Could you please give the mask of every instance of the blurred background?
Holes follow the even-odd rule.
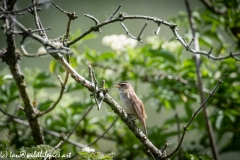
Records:
[[[102,40],[105,36],[127,34],[119,23],[114,23],[101,28],[102,33],[93,33],[88,40],[84,40],[70,48],[75,52],[70,61],[73,67],[82,75],[88,78],[88,65],[92,65],[98,80],[106,79],[106,87],[110,89],[109,93],[116,101],[120,102],[116,88],[112,88],[114,82],[123,81],[129,81],[135,88],[139,97],[143,100],[148,117],[147,122],[149,137],[157,147],[162,148],[167,139],[171,142],[167,150],[169,154],[176,147],[178,140],[177,121],[179,121],[181,132],[183,125],[187,123],[193,113],[200,105],[200,100],[196,86],[196,73],[192,53],[188,52],[175,40],[172,31],[167,27],[162,25],[159,36],[153,36],[158,26],[154,23],[143,20],[125,20],[124,23],[132,35],[137,36],[146,22],[148,24],[142,35],[143,43],[138,43],[132,48],[127,47],[123,50],[113,50],[110,44],[104,44]],[[239,118],[239,92],[228,86],[239,87],[239,65],[234,59],[219,62],[203,57],[202,62],[203,86],[208,91],[213,89],[218,79],[226,72],[230,73],[232,82],[224,82],[221,89],[209,103],[209,109],[219,151],[221,160],[230,159],[237,160],[240,156],[239,149],[234,142],[240,142],[239,127],[236,123]],[[57,5],[68,12],[75,12],[78,18],[71,23],[71,38],[89,29],[95,23],[83,14],[89,14],[95,17],[101,22],[106,21],[115,11],[120,4],[122,5],[120,12],[130,15],[143,15],[155,17],[178,24],[179,34],[186,38],[190,43],[191,37],[184,1],[166,0],[134,0],[130,1],[126,0],[119,1],[103,0],[96,1],[92,0],[69,1],[53,0]],[[59,64],[50,56],[31,58],[23,56],[19,63],[29,85],[29,92],[33,99],[37,99],[39,110],[45,110],[57,98],[59,87],[59,83],[56,77],[60,75],[64,77],[64,72]],[[54,113],[50,113],[41,118],[41,124],[48,129],[63,133],[67,133],[84,113],[86,109],[94,104],[93,98],[89,96],[90,92],[75,83],[70,78],[66,93]],[[198,28],[197,32],[200,36],[201,49],[208,50],[214,45],[214,53],[221,55],[227,54],[231,46],[236,47],[236,43],[227,32],[213,21],[213,19],[220,20],[204,10],[204,5],[198,0],[191,0],[190,4]],[[148,159],[142,146],[122,122],[118,120],[112,130],[101,140],[92,147],[102,152],[116,152],[116,159]],[[71,138],[84,144],[89,144],[111,124],[116,116],[107,105],[103,104],[99,112],[95,105],[90,113]],[[211,150],[202,114],[201,113],[186,133],[181,152],[182,159],[189,159],[194,156],[211,155]],[[53,28],[46,33],[50,39],[65,35],[68,17],[49,3],[42,6],[42,11],[38,13],[44,26]],[[42,45],[29,38],[25,42],[28,53],[35,54]],[[27,14],[23,16],[19,16],[18,20],[28,28],[36,28],[32,15]],[[33,142],[27,142],[27,137],[23,137],[15,141],[11,140],[11,147],[16,149],[22,146],[31,146]],[[1,140],[7,147],[11,138],[7,138],[9,125],[2,125],[4,132],[0,133],[3,136]],[[20,103],[16,95],[14,102],[1,101],[3,107],[11,106],[9,111],[13,113],[15,104]],[[64,152],[77,152],[81,149],[67,144],[62,148]],[[0,63],[1,78],[9,74],[6,63]],[[60,141],[46,135],[47,144],[54,146]],[[6,44],[4,32],[0,32],[0,49],[4,48]],[[20,9],[30,5],[28,1],[18,1],[16,6]],[[16,129],[24,133],[24,127],[18,125]],[[16,44],[19,48],[20,36],[16,36]],[[52,84],[48,87],[43,85],[45,81]],[[20,115],[25,115],[20,111],[16,112]],[[177,113],[179,120],[175,119]],[[0,21],[1,26],[4,21]],[[2,82],[2,87],[6,84]]]

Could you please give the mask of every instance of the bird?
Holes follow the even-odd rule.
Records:
[[[119,95],[122,102],[123,102],[124,108],[126,111],[126,112],[130,117],[138,119],[141,124],[143,127],[146,137],[148,137],[147,129],[146,128],[146,122],[147,116],[145,111],[144,106],[142,102],[138,97],[134,90],[134,89],[130,83],[128,82],[118,82],[114,83],[116,84],[115,88],[118,88]]]

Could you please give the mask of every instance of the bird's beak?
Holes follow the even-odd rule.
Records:
[[[114,88],[119,88],[120,87],[118,82],[115,82],[116,86],[115,84]]]

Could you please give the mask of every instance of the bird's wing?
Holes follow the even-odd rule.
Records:
[[[128,95],[128,97],[135,112],[137,117],[142,125],[144,129],[145,133],[145,134],[148,138],[148,135],[146,127],[146,122],[145,120],[147,117],[144,107],[143,103],[141,101],[137,96],[135,93],[131,92],[129,92]]]
[[[143,116],[141,117],[146,119],[147,117],[144,107],[143,103],[141,101],[137,96],[135,93],[131,92],[129,92],[128,95],[128,97],[130,101],[132,106],[138,117],[139,119],[140,117],[138,116]]]

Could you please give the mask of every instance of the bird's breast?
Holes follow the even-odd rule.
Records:
[[[125,93],[119,92],[120,98],[123,104],[123,109],[127,112],[125,113],[130,114],[134,117],[135,113],[135,112],[131,103],[128,96],[129,96],[128,93]]]

